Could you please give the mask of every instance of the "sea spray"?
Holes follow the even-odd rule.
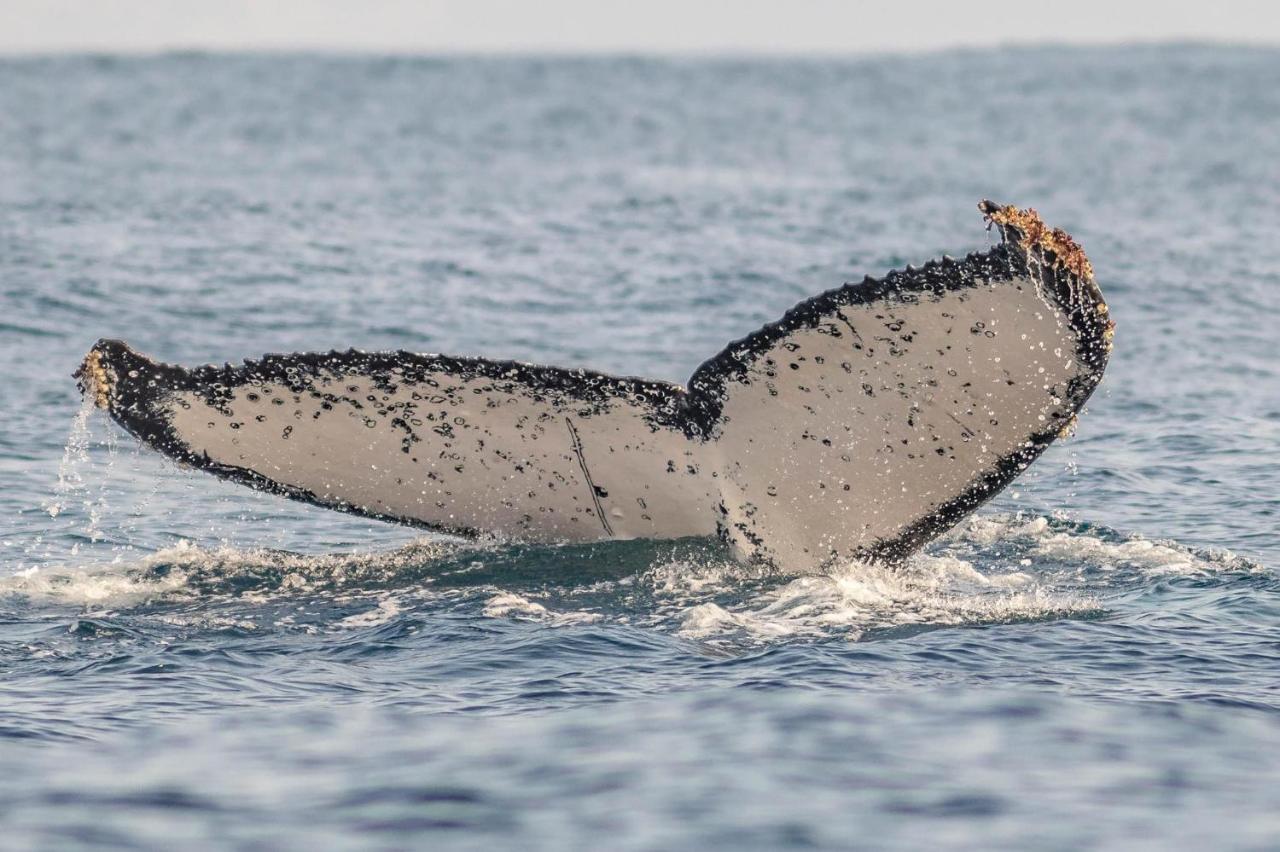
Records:
[[[51,519],[58,520],[73,504],[79,504],[84,513],[84,525],[81,531],[92,543],[104,540],[103,521],[108,509],[108,487],[119,449],[117,434],[108,427],[99,444],[106,452],[106,459],[97,472],[91,451],[95,442],[91,419],[95,408],[92,396],[85,395],[72,421],[58,468],[58,473],[52,496],[41,506]],[[71,547],[72,556],[78,553],[80,546],[79,541]]]
[[[89,462],[89,448],[91,437],[88,421],[94,409],[93,397],[85,395],[77,412],[73,417],[68,437],[65,443],[58,470],[58,476],[53,495],[43,506],[50,517],[55,519],[75,500],[79,499],[86,489],[83,471]]]

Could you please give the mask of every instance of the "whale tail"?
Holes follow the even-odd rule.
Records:
[[[1065,232],[1048,229],[1034,212],[982,202],[980,208],[1003,240],[985,253],[927,263],[825,292],[794,307],[779,320],[731,344],[696,370],[686,389],[663,382],[512,362],[399,352],[342,352],[272,355],[238,365],[185,368],[155,362],[120,341],[98,341],[77,373],[83,390],[138,439],[177,461],[262,490],[348,512],[469,536],[490,532],[541,542],[721,535],[742,558],[768,561],[786,570],[810,570],[846,558],[900,559],[944,531],[1007,485],[1070,425],[1103,375],[1113,327],[1085,254]]]

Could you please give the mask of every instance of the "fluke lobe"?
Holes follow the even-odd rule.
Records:
[[[489,533],[535,542],[720,535],[741,559],[769,562],[786,571],[816,570],[838,559],[902,559],[999,492],[1071,425],[1103,374],[1114,328],[1084,252],[1064,231],[1046,228],[1034,211],[982,202],[980,209],[1001,234],[1001,244],[959,260],[947,258],[834,289],[800,303],[777,321],[733,343],[694,371],[686,389],[669,383],[506,361],[401,352],[341,352],[267,355],[257,361],[189,369],[156,362],[120,341],[99,340],[76,372],[81,388],[136,438],[177,461],[258,489],[346,512],[467,536]]]

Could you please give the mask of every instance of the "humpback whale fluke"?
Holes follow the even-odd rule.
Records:
[[[1060,434],[1065,434],[1104,373],[1113,326],[1085,254],[1064,231],[1046,228],[1035,212],[983,202],[979,208],[1003,239],[987,252],[938,261],[830,290],[798,304],[779,320],[729,345],[695,371],[686,389],[663,382],[505,361],[400,352],[337,352],[265,356],[257,361],[189,369],[156,362],[119,341],[99,340],[76,374],[84,391],[139,440],[181,462],[252,487],[336,509],[466,536],[489,532],[543,542],[721,535],[742,558],[770,561],[784,570],[810,570],[842,558],[902,559],[1008,485]]]

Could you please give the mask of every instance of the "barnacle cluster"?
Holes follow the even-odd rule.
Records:
[[[101,356],[98,350],[94,349],[89,352],[76,374],[81,380],[81,390],[92,395],[96,406],[103,409],[107,408],[109,403],[110,381],[107,373],[101,362]]]
[[[1080,280],[1093,280],[1093,269],[1081,246],[1066,232],[1059,228],[1049,228],[1033,208],[1023,210],[1013,205],[1001,206],[989,201],[984,201],[978,205],[987,221],[1016,230],[1020,235],[1019,244],[1027,251],[1036,246],[1043,252],[1052,252],[1057,263],[1074,273]]]

